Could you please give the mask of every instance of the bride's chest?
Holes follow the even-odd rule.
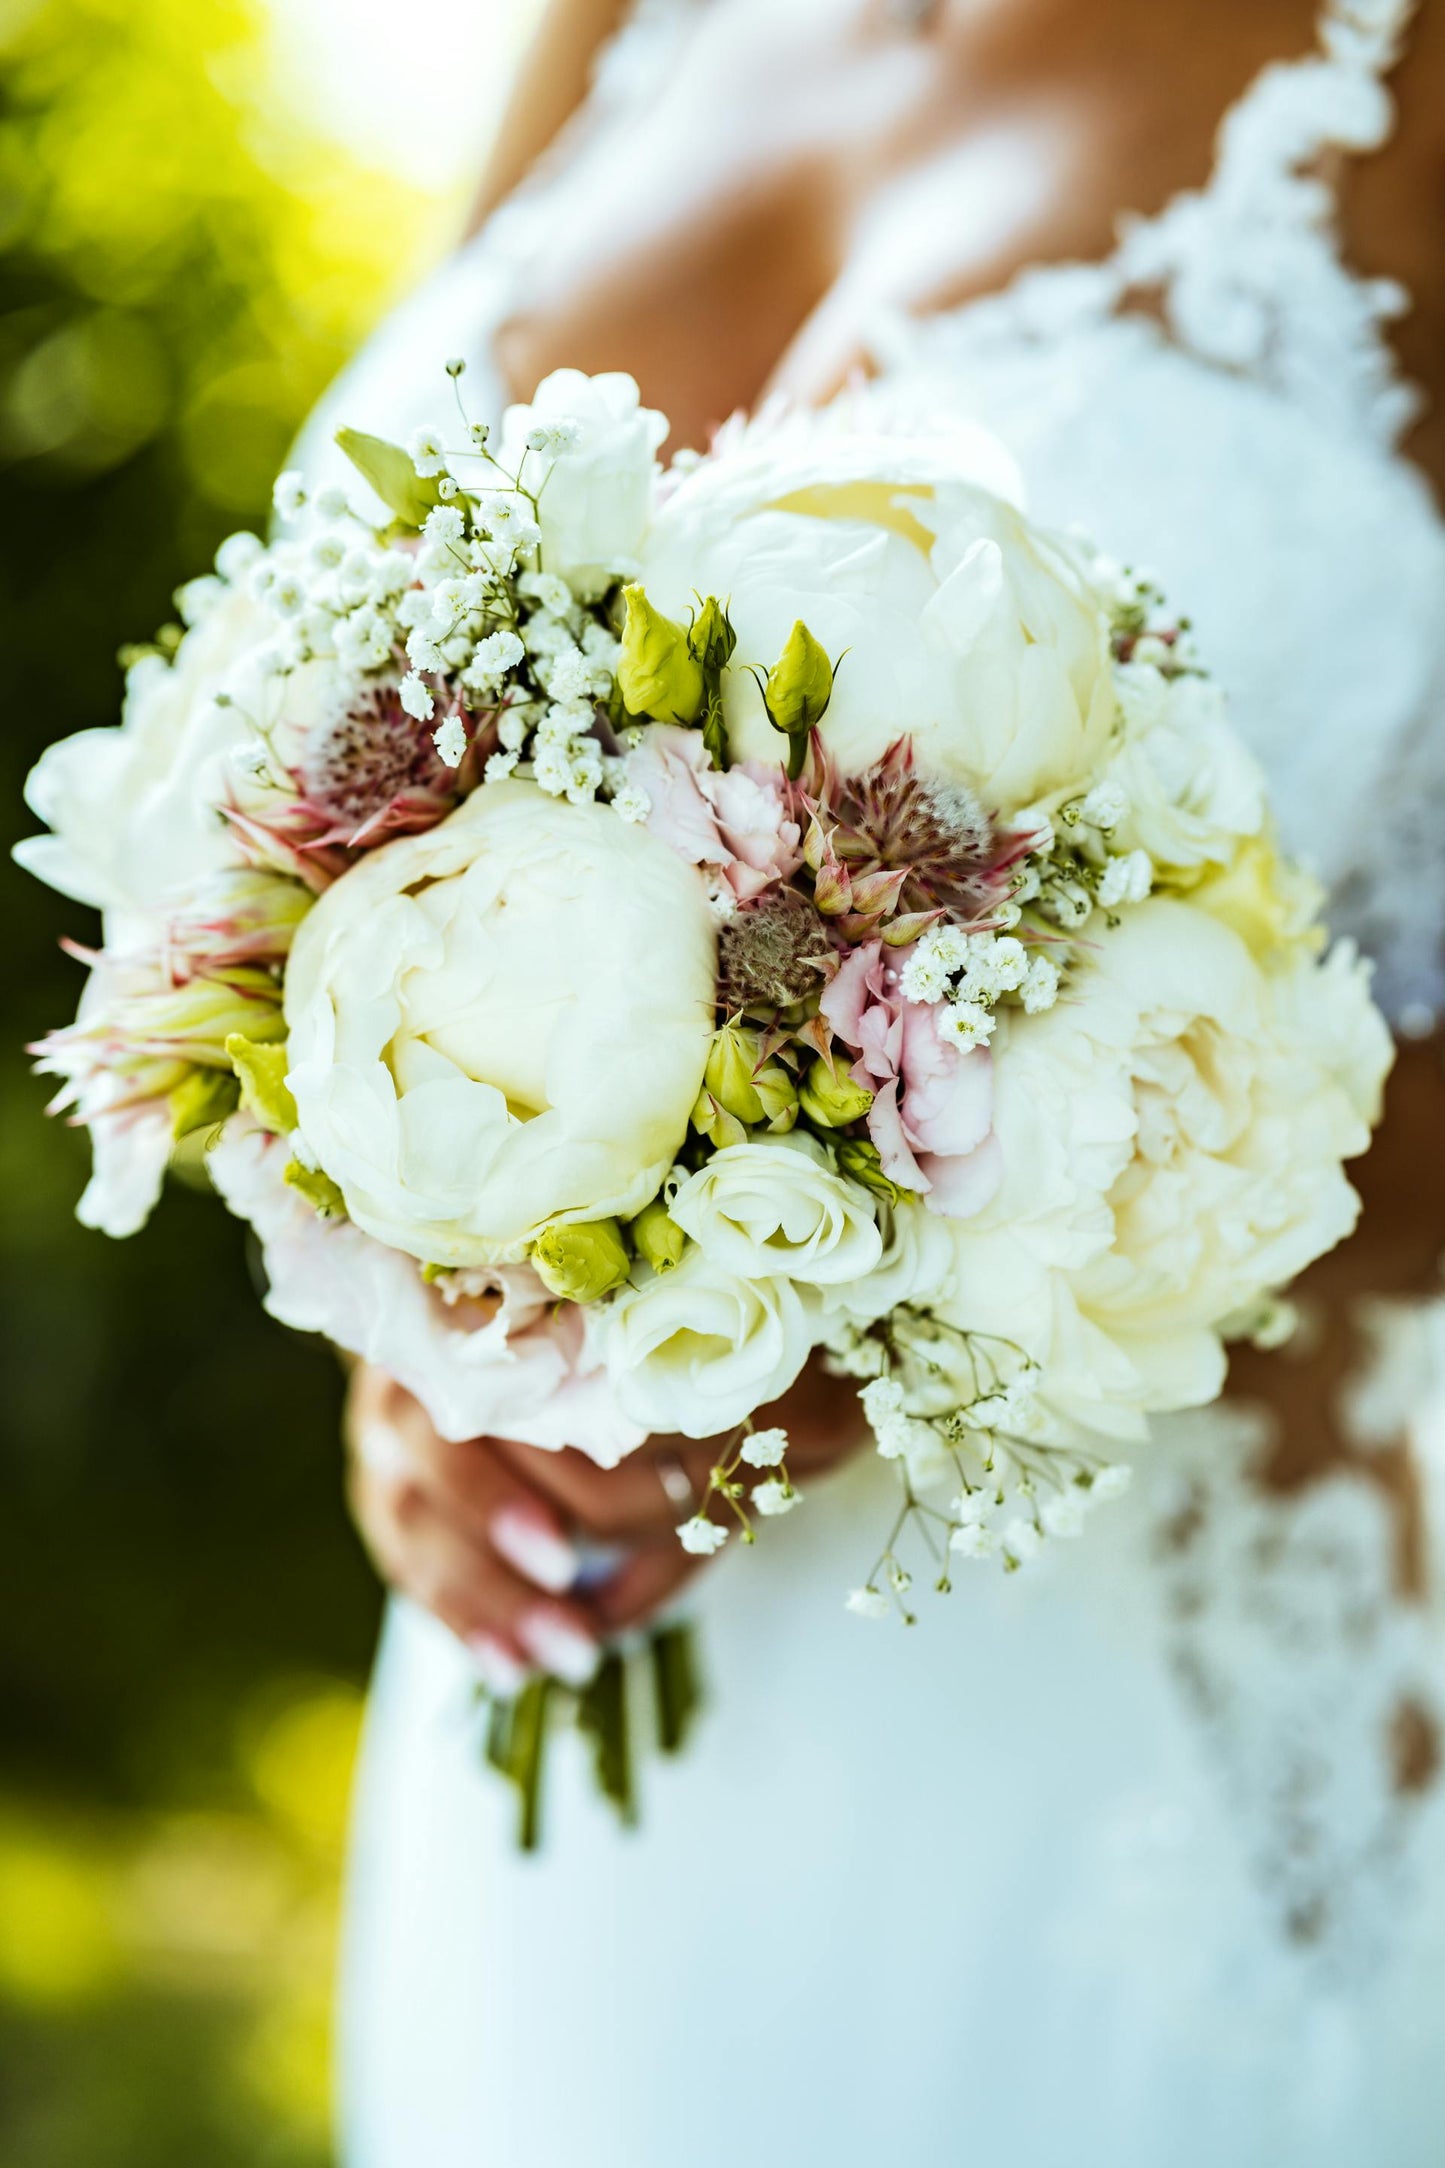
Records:
[[[1164,66],[1158,12],[1136,0],[1111,0],[1095,11],[1053,0],[950,6],[936,35],[907,35],[890,0],[675,0],[662,26],[614,54],[602,98],[536,195],[537,231],[497,351],[519,393],[556,365],[627,369],[676,422],[677,440],[697,442],[732,409],[753,402],[778,376],[802,397],[823,396],[861,353],[870,323],[887,308],[919,314],[998,289],[1028,263],[1095,259],[1108,253],[1121,210],[1151,211],[1208,176],[1216,124],[1264,64],[1307,45],[1312,9],[1302,0],[1222,7],[1192,41],[1189,71]],[[1366,177],[1357,221],[1362,265],[1413,276],[1424,364],[1437,301],[1445,307],[1445,249],[1417,183],[1440,122],[1410,96],[1400,145]],[[1445,77],[1445,38],[1425,39],[1410,80]],[[1391,184],[1397,159],[1405,198]]]

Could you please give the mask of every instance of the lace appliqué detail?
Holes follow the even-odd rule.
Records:
[[[1155,218],[1124,217],[1116,252],[1102,264],[1040,266],[1023,272],[1003,295],[974,306],[989,328],[1046,340],[1125,313],[1133,302],[1157,302],[1175,344],[1209,362],[1272,388],[1324,423],[1393,448],[1420,408],[1420,394],[1399,377],[1385,327],[1408,308],[1408,294],[1394,281],[1357,279],[1341,256],[1329,166],[1334,156],[1378,150],[1392,132],[1393,103],[1383,82],[1416,7],[1413,0],[1338,0],[1321,17],[1319,54],[1267,68],[1227,115],[1219,132],[1215,169],[1206,187],[1179,195]]]
[[[1390,136],[1394,109],[1381,75],[1393,64],[1414,0],[1342,0],[1323,14],[1319,56],[1267,69],[1222,124],[1214,178],[1205,190],[1176,198],[1157,219],[1126,222],[1114,266],[1121,292],[1161,289],[1169,328],[1180,343],[1219,366],[1244,370],[1340,428],[1360,427],[1384,445],[1394,445],[1419,409],[1419,394],[1398,379],[1384,327],[1408,307],[1408,295],[1392,281],[1356,279],[1340,257],[1334,192],[1323,169],[1333,154],[1373,152]]]
[[[1169,1656],[1188,1700],[1200,1719],[1258,1888],[1282,1935],[1304,1962],[1337,1984],[1359,1983],[1388,1958],[1407,1912],[1415,1865],[1411,1841],[1437,1774],[1439,1716],[1426,1612],[1397,1592],[1395,1520],[1382,1488],[1358,1474],[1336,1473],[1288,1495],[1267,1491],[1253,1476],[1265,1436],[1263,1420],[1248,1411],[1225,1406],[1169,1424],[1170,1468],[1159,1477],[1153,1500],[1153,1538],[1161,1573]]]

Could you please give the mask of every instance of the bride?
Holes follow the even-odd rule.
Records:
[[[1425,2168],[1445,2117],[1445,1820],[1432,1454],[1445,1091],[1435,1019],[1445,988],[1445,534],[1428,483],[1445,484],[1445,246],[1437,193],[1445,130],[1445,1],[1331,0],[1314,34],[1308,0],[1226,0],[1203,12],[1107,0],[555,0],[497,146],[475,238],[384,330],[336,390],[305,448],[318,468],[337,418],[395,435],[431,418],[442,358],[465,355],[472,406],[499,408],[558,365],[631,371],[686,445],[769,393],[816,401],[863,374],[882,415],[968,411],[1008,441],[1043,520],[1079,524],[1182,600],[1272,778],[1288,841],[1331,885],[1335,926],[1367,947],[1402,1044],[1357,1236],[1306,1282],[1290,1350],[1239,1355],[1224,1408],[1160,1424],[1127,1500],[1029,1573],[965,1578],[906,1634],[844,1616],[878,1470],[814,1379],[791,1418],[810,1509],[700,1573],[672,1538],[709,1456],[664,1444],[613,1473],[491,1440],[446,1447],[387,1379],[363,1373],[353,1399],[355,1511],[398,1595],[379,1665],[357,1813],[344,1998],[343,2113],[347,2168],[689,2168],[1095,2162],[1114,2168]],[[507,1798],[482,1770],[471,1709],[476,1675],[505,1692],[531,1663],[583,1677],[599,1642],[682,1596],[702,1625],[708,1703],[689,1753],[648,1772],[640,1833],[618,1830],[562,1751],[541,1856],[514,1853]]]

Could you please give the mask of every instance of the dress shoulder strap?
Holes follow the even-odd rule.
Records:
[[[1215,170],[1205,188],[1179,196],[1155,219],[1124,221],[1113,269],[1127,292],[1156,295],[1178,342],[1218,364],[1269,380],[1296,400],[1389,444],[1397,440],[1418,408],[1418,393],[1399,378],[1385,328],[1409,303],[1398,283],[1356,278],[1341,255],[1335,184],[1340,157],[1380,148],[1392,130],[1395,106],[1383,78],[1398,58],[1417,0],[1325,0],[1315,53],[1266,68],[1226,117],[1219,132]]]

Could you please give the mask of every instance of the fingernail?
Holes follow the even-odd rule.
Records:
[[[406,1471],[411,1464],[401,1435],[394,1425],[382,1419],[371,1419],[361,1428],[357,1442],[358,1455],[367,1468],[380,1475],[390,1475]]]
[[[523,1619],[518,1629],[519,1637],[534,1659],[549,1672],[571,1686],[582,1686],[590,1681],[596,1671],[600,1651],[592,1640],[566,1620],[549,1611],[538,1611]]]
[[[469,1638],[466,1644],[479,1677],[490,1692],[502,1699],[510,1699],[520,1692],[528,1677],[527,1671],[504,1647],[489,1635],[479,1634]]]
[[[579,1561],[572,1545],[522,1512],[509,1508],[499,1512],[491,1523],[491,1535],[497,1551],[524,1576],[540,1587],[554,1593],[565,1591],[572,1586],[577,1576]]]

